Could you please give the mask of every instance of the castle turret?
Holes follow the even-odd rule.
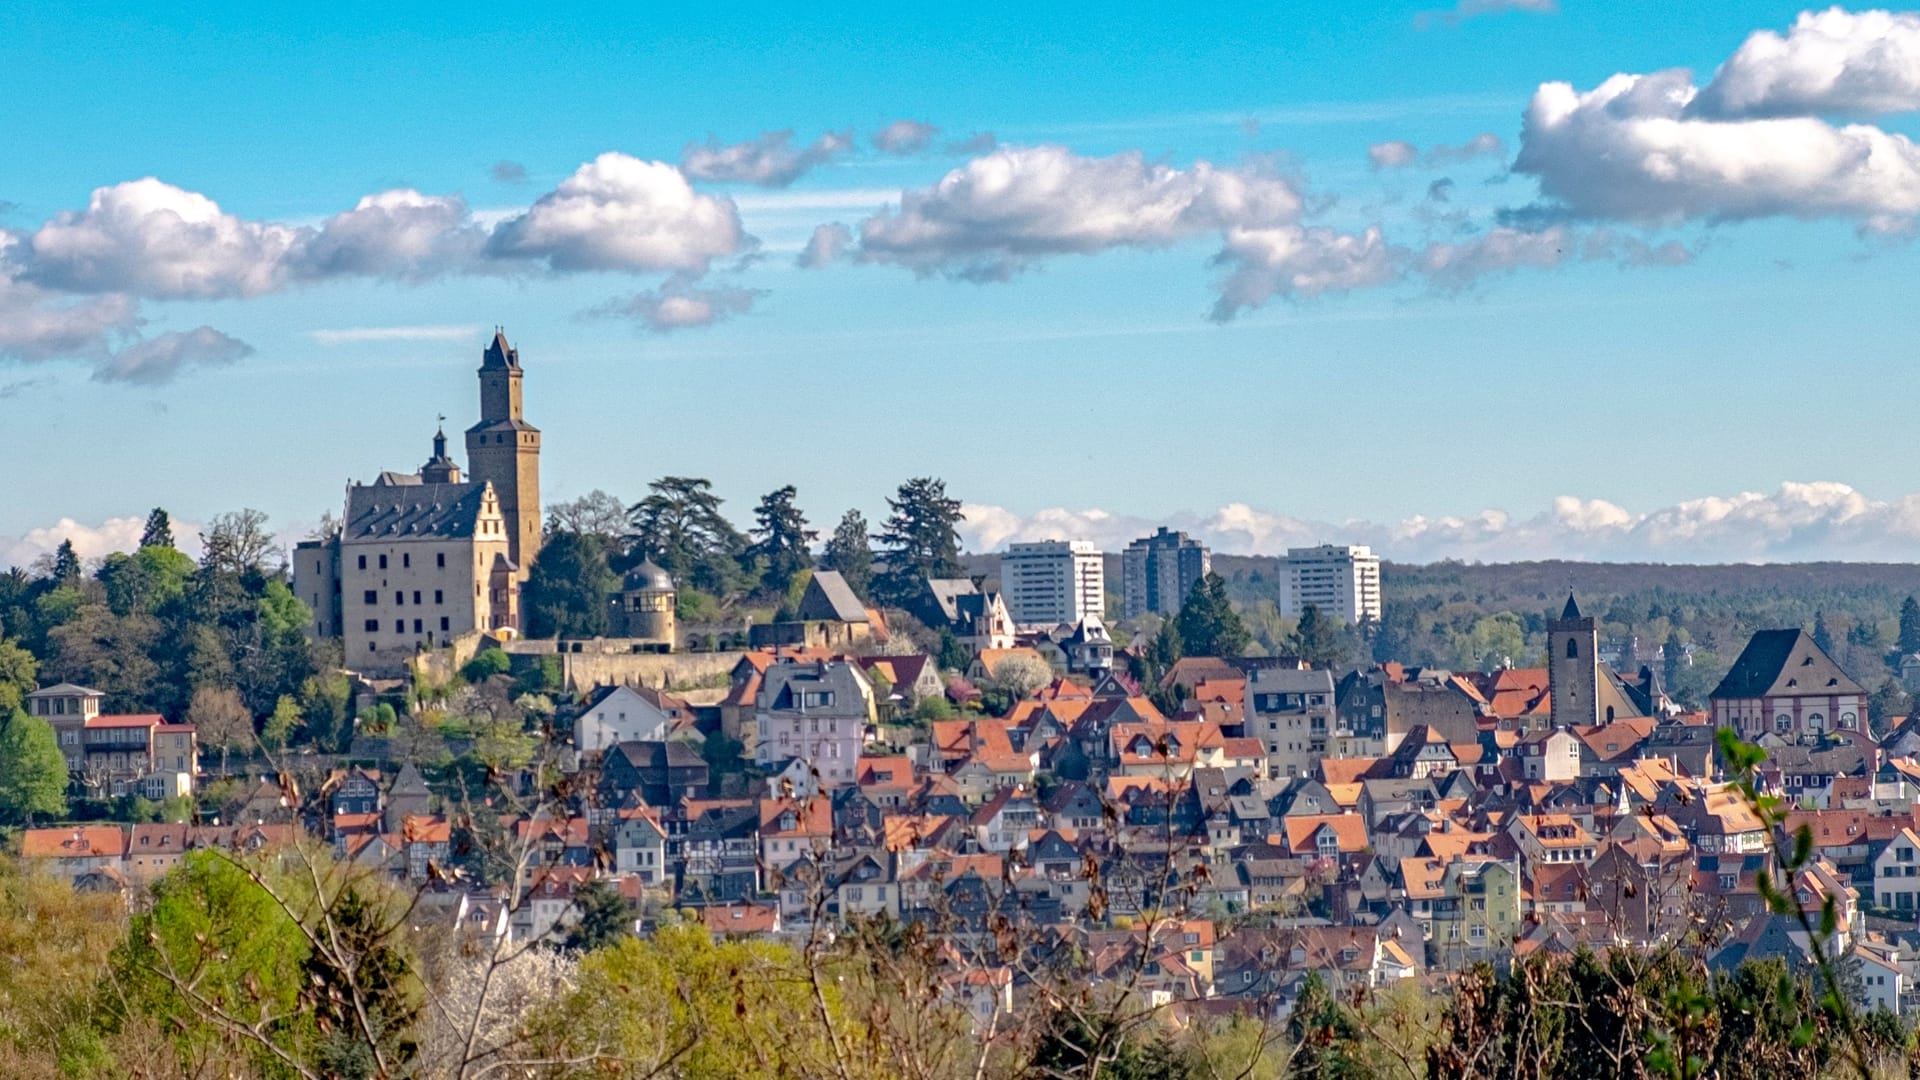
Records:
[[[481,390],[481,420],[466,432],[470,480],[491,482],[499,498],[501,511],[507,525],[511,559],[523,581],[541,545],[542,530],[539,479],[540,431],[524,421],[522,407],[522,371],[517,351],[511,346],[499,328],[484,353],[479,375]]]
[[[458,466],[448,454],[446,437],[443,430],[437,430],[433,440],[433,456],[421,467],[420,476],[423,483],[436,484],[461,482],[461,472]]]

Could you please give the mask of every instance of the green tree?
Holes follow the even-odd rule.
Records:
[[[139,548],[174,548],[175,543],[168,512],[162,508],[156,507],[149,512],[139,542]]]
[[[737,591],[742,579],[737,560],[748,542],[721,512],[722,500],[712,492],[711,483],[706,479],[668,476],[649,484],[651,494],[628,510],[633,542],[639,552],[668,570],[683,587],[690,585],[721,597]]]
[[[1899,612],[1899,624],[1897,646],[1903,655],[1920,652],[1920,600],[1910,594],[1902,601]]]
[[[353,714],[351,709],[352,683],[346,674],[336,669],[312,675],[302,682],[298,695],[299,704],[309,738],[321,749],[336,752],[344,751],[353,739]]]
[[[293,734],[299,727],[302,717],[300,706],[292,695],[281,695],[277,701],[274,709],[264,724],[261,734],[262,744],[277,752],[284,749],[292,739]]]
[[[608,879],[594,879],[575,892],[575,905],[579,913],[578,921],[568,930],[564,947],[579,952],[591,952],[632,936],[634,917],[632,910],[617,888]]]
[[[1824,611],[1816,611],[1814,626],[1811,634],[1814,644],[1824,652],[1832,654],[1834,646],[1834,640],[1824,618]]]
[[[69,780],[66,765],[51,724],[15,708],[0,732],[0,814],[12,821],[31,825],[36,816],[49,817],[64,814],[67,808],[65,794]]]
[[[57,585],[71,585],[78,582],[82,575],[82,564],[71,539],[64,539],[58,547],[54,556],[51,572],[51,578]]]
[[[31,693],[37,685],[38,664],[34,656],[12,638],[0,638],[0,716],[8,716],[22,705],[26,694]]]
[[[808,528],[804,514],[794,503],[796,488],[791,484],[764,495],[755,511],[756,525],[751,531],[755,541],[745,549],[744,558],[760,562],[760,591],[770,595],[780,594],[795,576],[812,565],[810,545],[818,533]]]
[[[1332,668],[1344,663],[1350,652],[1344,628],[1337,620],[1323,615],[1315,605],[1307,605],[1303,610],[1297,626],[1288,643],[1297,656],[1315,667]]]
[[[858,509],[849,509],[843,516],[825,545],[820,562],[822,567],[840,573],[854,593],[865,603],[869,600],[873,577],[874,556],[871,546],[867,521]]]
[[[419,1049],[410,1029],[420,1014],[420,986],[400,936],[406,921],[382,911],[378,902],[351,885],[337,896],[324,921],[324,948],[308,952],[299,1002],[319,1031],[313,1057],[325,1075],[346,1080],[373,1080],[412,1060]]]
[[[488,648],[479,652],[461,668],[461,675],[468,683],[481,683],[496,675],[506,674],[511,669],[511,658],[500,648]]]
[[[964,520],[960,501],[947,496],[944,481],[932,478],[914,478],[901,485],[895,497],[888,499],[890,514],[878,538],[886,571],[874,584],[879,600],[897,607],[909,605],[920,593],[924,580],[931,578],[952,578],[960,576],[957,524]]]
[[[621,585],[611,568],[603,542],[597,535],[562,531],[549,534],[534,561],[522,595],[522,609],[528,636],[537,638],[606,636],[609,632],[609,598]]]
[[[1228,598],[1224,579],[1218,573],[1209,573],[1196,582],[1174,623],[1185,655],[1230,658],[1242,656],[1253,638]]]

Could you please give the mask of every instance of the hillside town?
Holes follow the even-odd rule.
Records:
[[[413,918],[500,940],[559,943],[588,923],[639,936],[690,918],[716,938],[819,942],[874,924],[919,927],[939,942],[943,987],[987,1036],[1033,992],[1041,958],[1066,951],[1176,1019],[1288,1013],[1311,979],[1345,992],[1442,985],[1474,966],[1611,948],[1648,949],[1706,932],[1712,967],[1843,956],[1859,1007],[1912,1017],[1920,994],[1920,718],[1870,722],[1868,690],[1800,627],[1755,632],[1700,709],[1676,703],[1655,666],[1619,667],[1575,595],[1547,623],[1541,661],[1462,671],[1312,655],[1313,626],[1362,627],[1381,618],[1380,562],[1367,548],[1326,545],[1291,552],[1282,611],[1299,625],[1300,654],[1252,655],[1202,544],[1164,528],[1125,549],[1112,611],[1101,552],[1083,540],[1012,543],[993,578],[891,565],[884,588],[864,568],[798,547],[787,581],[779,610],[720,639],[689,626],[682,582],[649,551],[585,600],[594,634],[530,633],[541,572],[572,534],[541,516],[538,431],[523,419],[520,354],[498,333],[482,355],[480,421],[467,431],[464,474],[437,433],[426,465],[351,486],[334,530],[292,549],[287,599],[311,645],[337,643],[345,727],[332,738],[292,738],[265,715],[212,739],[204,696],[179,713],[109,711],[109,692],[65,680],[24,691],[20,712],[52,729],[72,798],[187,806],[137,822],[69,821],[20,829],[17,854],[81,890],[140,897],[195,851],[263,852],[305,841],[417,895]],[[1769,902],[1780,891],[1833,920],[1819,928]],[[1749,775],[1727,752],[1743,742],[1766,755]],[[1154,617],[1163,633],[1115,636],[1115,624]]]

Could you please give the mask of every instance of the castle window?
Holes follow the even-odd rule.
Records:
[[[388,568],[388,558],[384,553],[378,557],[378,562],[379,568],[383,570]]]
[[[434,590],[434,602],[436,606],[444,603],[443,594],[443,590]]]
[[[440,629],[443,631],[450,631],[450,621],[448,617],[442,616],[440,619]]]
[[[369,619],[365,621],[364,628],[367,633],[377,633],[379,629],[379,624],[377,619]]]
[[[413,629],[416,634],[423,632],[423,627],[422,620],[416,618],[413,622]]]
[[[410,568],[410,553],[403,553],[403,568]]]
[[[444,552],[436,554],[437,566],[441,568],[444,568],[446,564],[446,557]]]
[[[363,598],[363,602],[369,605],[376,605],[378,602],[376,590],[366,590]]]
[[[1577,659],[1579,654],[1576,639],[1568,639],[1566,650],[1566,657],[1569,659]]]
[[[367,570],[367,559],[365,555],[360,555],[358,558],[358,569],[363,570]]]
[[[395,624],[395,632],[403,634],[406,633],[405,620],[396,619]]]
[[[417,606],[421,604],[421,592],[415,589],[412,600],[413,604]]]
[[[395,602],[396,606],[404,606],[405,602],[405,596],[404,592],[396,591],[395,596]]]

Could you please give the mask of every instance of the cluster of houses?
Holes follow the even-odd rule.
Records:
[[[632,684],[597,687],[573,706],[565,794],[500,818],[497,839],[519,857],[504,871],[461,873],[467,812],[441,798],[414,767],[336,769],[307,808],[292,807],[267,784],[223,834],[174,826],[32,830],[23,850],[76,878],[146,880],[194,845],[265,843],[274,827],[323,832],[339,857],[411,881],[459,918],[531,938],[561,932],[577,915],[581,890],[610,884],[633,903],[636,929],[661,908],[696,909],[714,934],[796,939],[875,917],[926,924],[950,946],[953,989],[984,1023],[1017,1003],[1035,972],[993,945],[1012,930],[1032,956],[1072,950],[1094,979],[1120,978],[1182,1014],[1287,1007],[1311,974],[1341,989],[1380,988],[1543,952],[1661,945],[1714,925],[1713,965],[1771,956],[1803,963],[1813,947],[1799,921],[1768,913],[1758,880],[1777,871],[1777,846],[1805,825],[1814,857],[1786,883],[1811,910],[1831,899],[1840,918],[1828,947],[1858,959],[1863,1003],[1909,1014],[1920,1006],[1920,719],[1870,730],[1864,689],[1798,629],[1757,633],[1702,712],[1681,711],[1652,671],[1618,672],[1600,659],[1595,625],[1571,600],[1549,629],[1546,667],[1467,673],[1384,665],[1332,673],[1282,658],[1183,658],[1144,688],[1114,666],[1111,641],[1084,621],[1024,643],[981,634],[970,680],[922,655],[809,644],[771,645],[743,653],[723,689],[679,694]],[[1757,783],[1795,808],[1771,830],[1728,779],[1715,736],[1724,727],[1768,750]],[[997,716],[969,708],[977,683],[1015,656],[1047,663],[1056,674]],[[919,701],[951,697],[950,719],[913,720]],[[992,603],[972,615],[958,592],[952,618],[994,620]],[[724,768],[722,740],[751,771]]]

